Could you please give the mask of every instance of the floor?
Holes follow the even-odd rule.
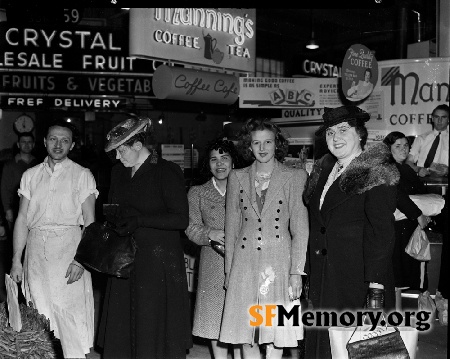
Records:
[[[435,320],[433,328],[426,332],[419,332],[418,347],[415,359],[447,359],[448,326],[440,325],[439,320]],[[187,359],[207,359],[212,358],[206,341],[201,338],[194,337],[194,346],[189,351],[187,355]],[[404,309],[411,308],[417,308],[417,298],[410,295],[402,298],[403,306]],[[299,355],[297,349],[288,349],[284,351],[283,358],[286,359],[299,359]],[[91,350],[91,353],[86,356],[87,359],[103,359],[101,355],[100,348],[96,350]],[[99,291],[97,290],[94,295],[96,308],[98,308],[100,297]],[[229,351],[228,358],[233,359],[231,351]],[[95,319],[98,324],[98,316],[96,313]]]

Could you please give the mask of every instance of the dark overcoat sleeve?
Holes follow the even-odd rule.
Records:
[[[364,230],[363,255],[364,255],[364,280],[367,282],[374,282],[382,284],[391,282],[392,266],[392,258],[395,239],[394,217],[394,213],[396,206],[397,190],[396,186],[379,185],[367,191],[365,202],[365,209],[367,221]]]

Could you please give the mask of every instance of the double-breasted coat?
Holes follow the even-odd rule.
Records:
[[[329,154],[320,160],[320,165],[314,167],[305,193],[310,211],[310,233],[308,249],[307,270],[310,284],[309,297],[315,310],[332,310],[340,312],[344,310],[360,310],[364,307],[369,281],[383,284],[385,288],[385,308],[394,308],[394,291],[392,259],[395,237],[393,213],[396,207],[396,186],[399,176],[394,164],[389,164],[390,152],[386,145],[380,144],[386,148],[380,146],[364,152],[353,160],[341,176],[336,179],[327,191],[320,209],[320,200],[324,187],[336,161],[335,157]],[[331,358],[328,330],[312,330],[308,328],[306,332],[306,350],[307,358]]]
[[[255,328],[249,324],[256,319],[249,314],[249,308],[254,305],[277,304],[288,306],[290,302],[288,291],[290,274],[303,274],[308,236],[308,214],[302,199],[302,194],[308,174],[304,170],[289,168],[276,161],[271,177],[264,204],[260,213],[257,203],[255,186],[256,162],[246,168],[232,171],[229,176],[227,188],[225,232],[225,271],[227,279],[227,289],[220,337],[220,341],[228,343],[254,343]],[[259,329],[258,344],[271,343],[278,347],[290,347],[297,346],[297,340],[302,339],[302,328],[287,325],[283,327],[274,325],[270,327],[262,325]]]
[[[212,179],[202,185],[191,187],[188,194],[189,206],[189,225],[185,232],[190,240],[201,246],[199,265],[198,282],[194,315],[193,331],[193,335],[216,340],[219,338],[219,334],[225,297],[224,280],[225,280],[224,269],[224,258],[219,254],[213,250],[209,243],[209,239],[208,235],[211,230],[224,230],[225,216],[225,196],[222,196],[214,186]]]

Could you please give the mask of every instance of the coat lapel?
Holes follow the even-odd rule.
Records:
[[[269,186],[267,192],[265,202],[262,209],[261,216],[262,218],[265,213],[270,206],[271,202],[275,199],[278,193],[286,182],[293,174],[284,170],[287,169],[277,161],[275,161],[275,165],[272,173]]]
[[[335,161],[323,167],[318,181],[314,192],[312,196],[311,201],[310,209],[314,216],[323,222],[323,219],[320,207],[320,198],[327,180],[330,173],[334,165]]]
[[[202,197],[210,201],[219,203],[223,202],[223,198],[214,186],[212,178],[205,184],[204,189],[206,189],[202,193]]]
[[[254,179],[256,174],[256,165],[254,161],[252,165],[242,170],[236,172],[236,174],[244,192],[248,198],[256,214],[260,217],[260,215],[257,204],[256,199],[256,192],[254,183]]]

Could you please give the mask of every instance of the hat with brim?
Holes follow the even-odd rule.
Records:
[[[342,122],[346,122],[352,120],[361,120],[366,122],[370,119],[370,115],[365,111],[356,106],[352,106],[343,106],[335,108],[324,108],[324,113],[322,117],[324,122],[319,129],[315,132],[316,136],[321,135],[326,129]]]
[[[108,142],[105,148],[105,153],[115,149],[124,143],[132,137],[138,133],[146,131],[151,124],[151,118],[130,118],[116,125],[113,129],[108,132],[107,137]]]

